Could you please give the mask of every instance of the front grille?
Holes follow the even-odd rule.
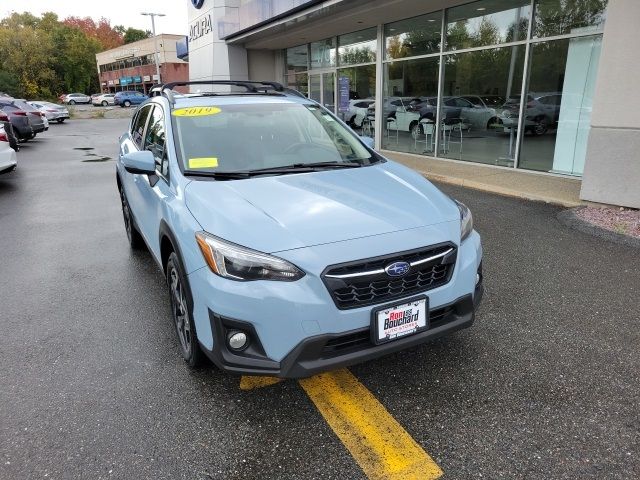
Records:
[[[326,343],[322,350],[322,358],[330,358],[343,354],[368,348],[374,345],[371,341],[370,336],[370,329],[367,328],[362,330],[337,337],[330,340]],[[449,306],[439,309],[430,311],[429,316],[429,329],[440,327],[453,319],[453,314],[455,310],[455,306]]]
[[[454,244],[447,243],[439,245],[363,260],[330,266],[321,275],[338,309],[348,309],[383,303],[398,298],[429,290],[446,284],[451,278],[457,255],[457,250]],[[391,277],[384,270],[386,266],[399,261],[406,262],[412,265],[407,273],[401,277]]]

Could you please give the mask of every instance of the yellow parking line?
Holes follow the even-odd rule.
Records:
[[[444,473],[433,460],[401,426],[367,389],[346,369],[325,373],[307,379],[299,380],[301,385],[335,433],[346,447],[370,480],[428,480],[438,478]]]
[[[240,390],[250,390],[258,388],[266,387],[283,381],[283,379],[275,377],[263,376],[242,376],[240,382]]]

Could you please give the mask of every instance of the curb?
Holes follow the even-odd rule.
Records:
[[[619,244],[635,248],[640,248],[640,239],[608,230],[590,223],[584,220],[576,215],[577,208],[561,211],[557,216],[557,219],[564,225],[587,234],[597,237]]]
[[[555,197],[542,195],[531,194],[507,188],[460,178],[443,175],[429,173],[421,171],[421,174],[430,180],[451,185],[455,185],[496,194],[532,201],[537,201],[569,208],[579,207],[584,204],[578,202],[560,200]]]

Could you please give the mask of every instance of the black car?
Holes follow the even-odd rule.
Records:
[[[35,133],[28,114],[20,108],[14,104],[14,99],[9,98],[0,98],[0,108],[6,115],[9,119],[16,137],[21,141],[26,141],[35,137]]]
[[[17,152],[19,149],[19,144],[18,139],[16,136],[8,115],[3,112],[5,111],[0,110],[0,126],[4,127],[5,134],[9,142],[10,147]]]

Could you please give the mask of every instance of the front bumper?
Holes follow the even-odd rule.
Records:
[[[475,311],[481,300],[484,287],[479,283],[473,295],[469,294],[450,304],[430,310],[430,329],[385,344],[375,345],[370,341],[370,328],[359,329],[337,334],[328,334],[309,337],[297,345],[288,355],[278,362],[267,358],[258,339],[239,355],[228,349],[224,340],[230,331],[243,328],[255,339],[251,324],[221,317],[210,311],[210,320],[218,348],[212,351],[204,349],[205,353],[217,367],[228,372],[255,375],[266,375],[284,378],[304,378],[323,371],[346,367],[416,346],[471,326],[475,318]]]
[[[225,370],[257,374],[285,376],[303,376],[310,372],[358,362],[424,341],[470,325],[473,320],[473,308],[456,307],[458,318],[411,337],[360,352],[346,352],[338,358],[322,358],[311,366],[308,356],[320,343],[370,329],[372,308],[391,302],[382,299],[374,305],[345,309],[338,309],[321,276],[326,266],[449,242],[457,243],[455,239],[459,234],[459,221],[432,226],[335,243],[285,251],[275,254],[303,269],[307,274],[296,282],[234,282],[217,276],[207,267],[199,268],[188,275],[193,301],[193,315],[199,342],[215,363]],[[394,303],[401,304],[403,299],[422,293],[428,294],[431,312],[459,303],[465,296],[476,299],[476,280],[482,257],[482,250],[479,234],[474,232],[458,246],[456,263],[449,281],[445,284],[395,299]],[[233,354],[225,351],[226,333],[229,328],[248,330],[251,338],[259,340],[260,350]]]

